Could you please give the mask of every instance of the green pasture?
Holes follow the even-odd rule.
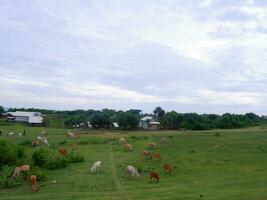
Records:
[[[118,131],[83,131],[77,139],[71,139],[66,136],[67,129],[37,128],[16,124],[10,126],[0,125],[0,131],[5,132],[12,131],[17,133],[26,130],[26,137],[12,136],[1,136],[0,140],[8,140],[16,144],[20,144],[27,139],[32,140],[43,130],[45,130],[51,147],[71,149],[71,144],[77,144],[79,152],[85,156],[85,163],[71,164],[67,168],[47,171],[47,180],[39,182],[40,188],[38,193],[30,192],[27,184],[11,189],[0,189],[0,199],[7,200],[27,200],[36,199],[40,200],[55,199],[70,199],[116,200],[145,199],[150,200],[165,199],[198,200],[202,199],[209,200],[267,200],[267,130],[255,128],[224,131],[220,130],[195,132],[188,131],[184,132],[172,131],[147,132],[135,131],[130,132]],[[159,146],[151,152],[159,152],[162,156],[162,160],[143,160],[141,154],[142,150],[149,150],[148,146],[149,142],[155,142]],[[142,169],[142,175],[139,179],[126,176],[123,171],[129,164]],[[94,175],[90,174],[88,168],[97,160],[102,161],[102,167],[100,172]],[[120,137],[125,137],[127,141],[133,145],[133,151],[129,152],[124,151],[123,146],[117,143]],[[160,183],[150,181],[147,173],[152,170],[157,171],[160,175]],[[170,175],[164,172],[163,165],[167,163],[173,165],[173,171]],[[34,148],[25,146],[29,162]],[[163,144],[160,137],[165,137],[169,140]],[[65,144],[59,144],[65,140]]]

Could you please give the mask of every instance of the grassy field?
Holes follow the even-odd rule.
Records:
[[[69,139],[66,135],[66,129],[38,128],[25,127],[21,124],[11,126],[0,126],[1,131],[10,131],[21,132],[26,129],[26,137],[13,136],[0,138],[4,140],[8,140],[18,144],[27,139],[33,139],[41,130],[46,130],[50,142],[52,146],[69,148],[72,143],[78,144],[78,151],[85,156],[85,162],[71,165],[64,169],[48,171],[47,179],[39,183],[41,187],[38,193],[30,192],[27,185],[11,189],[0,190],[0,200],[23,199],[27,200],[34,199],[107,199],[111,200],[145,199],[149,200],[164,199],[198,200],[202,199],[217,200],[267,200],[267,131],[255,128],[242,130],[187,132],[164,131],[156,132],[125,132],[121,131],[109,132],[92,131],[82,134],[76,139]],[[124,170],[128,164],[141,168],[145,171],[156,170],[160,175],[160,182],[156,183],[149,180],[149,176],[145,173],[138,179],[124,176]],[[160,152],[162,156],[162,161],[142,160],[140,153],[148,147],[149,142],[156,142],[159,146],[152,152]],[[123,147],[116,142],[122,136],[126,138],[128,142],[132,144],[135,149],[131,152],[124,152]],[[102,168],[100,172],[94,175],[90,174],[88,170],[89,166],[97,160],[102,160]],[[172,174],[165,174],[163,168],[164,163],[170,163],[174,168]],[[159,139],[164,136],[168,138],[168,142],[162,144]],[[29,157],[35,149],[28,147],[27,152]],[[68,142],[63,145],[58,145],[63,140]],[[215,136],[214,133],[220,133],[220,136]]]

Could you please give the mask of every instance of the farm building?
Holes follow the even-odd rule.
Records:
[[[23,122],[33,125],[42,125],[43,123],[43,118],[41,113],[39,112],[31,112],[17,111],[15,112],[9,112],[5,113],[5,115],[8,121]]]
[[[146,117],[141,118],[139,122],[139,128],[146,130],[160,130],[161,126],[159,121],[156,119],[150,116],[146,116]]]

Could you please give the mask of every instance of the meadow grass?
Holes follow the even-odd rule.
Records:
[[[67,168],[55,170],[48,170],[47,179],[39,182],[41,190],[37,193],[30,192],[28,184],[14,188],[0,190],[0,199],[10,200],[23,199],[74,199],[105,199],[109,200],[116,199],[145,199],[149,200],[164,199],[198,200],[202,199],[217,200],[233,199],[238,200],[267,200],[267,133],[266,129],[252,128],[248,129],[183,132],[171,131],[148,132],[138,131],[84,131],[77,139],[69,139],[66,134],[67,129],[59,128],[37,128],[17,124],[10,126],[0,126],[0,130],[4,132],[10,131],[21,132],[26,129],[26,137],[10,136],[1,136],[0,140],[8,140],[16,144],[22,144],[26,140],[33,140],[42,130],[46,130],[50,144],[55,148],[64,148],[71,149],[71,144],[78,143],[78,152],[85,156],[85,163],[70,164]],[[141,151],[148,149],[149,142],[156,142],[158,146],[152,152],[159,152],[162,156],[162,160],[142,160]],[[139,179],[126,176],[124,172],[127,165],[132,165],[142,169],[142,175]],[[102,160],[102,167],[100,172],[93,175],[89,173],[88,168],[97,160]],[[130,152],[125,152],[122,145],[117,142],[119,137],[125,137],[127,141],[133,145],[134,149]],[[151,182],[147,173],[152,170],[159,172],[160,176],[160,183]],[[170,174],[166,174],[162,168],[165,163],[171,164],[174,171]],[[36,150],[29,146],[25,146],[29,162],[31,154]],[[161,137],[166,137],[169,141],[161,143]]]

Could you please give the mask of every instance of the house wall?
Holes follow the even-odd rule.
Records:
[[[16,122],[29,122],[29,117],[25,116],[17,116],[15,119]]]
[[[146,130],[148,129],[148,123],[143,121],[140,121],[139,123],[139,127]]]
[[[160,129],[160,125],[156,124],[150,124],[149,129],[150,130],[159,130]]]

